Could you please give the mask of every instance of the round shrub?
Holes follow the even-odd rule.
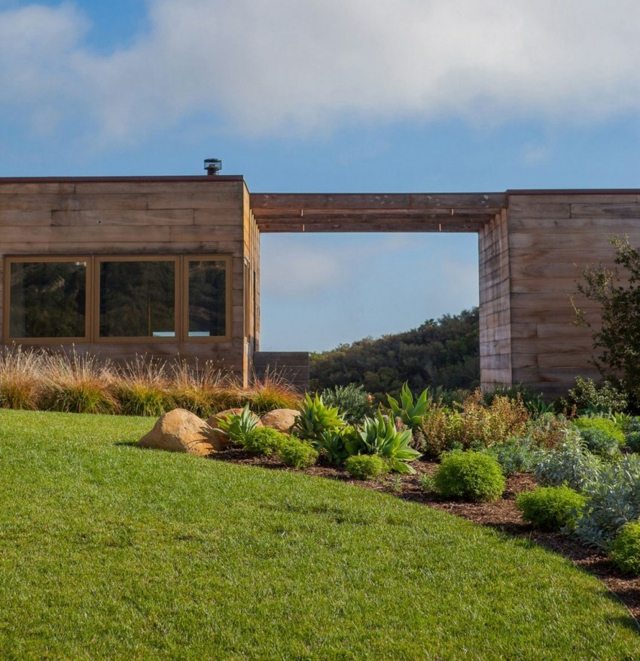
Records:
[[[567,486],[557,487],[540,487],[532,491],[520,494],[517,498],[517,506],[521,511],[525,520],[531,522],[535,527],[545,530],[559,530],[563,528],[573,529],[586,502],[585,497]]]
[[[283,441],[278,451],[280,457],[285,465],[300,469],[309,467],[315,464],[318,458],[318,453],[311,445],[291,436],[288,440]]]
[[[353,455],[346,460],[345,464],[345,468],[351,476],[357,479],[364,480],[373,479],[387,472],[388,467],[385,461],[378,455]]]
[[[640,431],[631,431],[626,434],[626,441],[625,445],[627,449],[631,452],[636,453],[640,453]]]
[[[611,550],[611,558],[616,567],[625,573],[629,574],[640,575],[640,522],[631,522],[626,524],[621,528],[612,545]]]
[[[613,459],[620,455],[620,446],[618,440],[602,430],[597,428],[587,428],[580,431],[580,435],[586,448],[592,453],[604,459]]]
[[[506,482],[499,463],[492,457],[484,453],[468,451],[453,451],[443,455],[442,460],[434,479],[436,489],[440,495],[450,498],[457,498],[479,502],[497,500],[503,494]]]
[[[624,445],[625,439],[624,433],[614,421],[608,418],[600,417],[588,417],[584,416],[576,419],[573,423],[574,427],[580,432],[581,436],[586,440],[584,432],[596,430],[602,434],[607,436],[614,441],[620,446]]]
[[[274,429],[267,427],[256,427],[249,431],[241,442],[244,448],[248,451],[259,455],[268,456],[279,453],[282,447],[290,440],[288,436]]]
[[[597,457],[587,450],[581,437],[576,431],[570,429],[565,439],[557,448],[545,452],[535,467],[534,472],[536,479],[540,484],[548,486],[559,486],[566,484],[578,491],[582,491],[598,479],[601,468],[601,462]]]

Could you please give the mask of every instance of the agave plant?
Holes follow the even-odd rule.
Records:
[[[225,432],[233,442],[243,445],[248,435],[259,424],[259,419],[257,415],[251,412],[247,403],[239,414],[228,414],[218,421],[218,428]]]
[[[305,396],[300,413],[296,418],[296,422],[293,428],[293,432],[299,437],[308,440],[316,440],[320,438],[323,432],[330,430],[336,430],[345,426],[345,421],[338,408],[336,407],[327,406],[320,395],[316,394],[313,398],[307,393]]]
[[[411,447],[412,434],[411,430],[397,431],[392,417],[383,415],[379,410],[373,418],[365,418],[362,426],[353,437],[346,439],[346,446],[349,454],[371,454],[378,455],[384,458],[392,471],[405,474],[412,474],[416,472],[408,463],[420,457],[420,453]]]
[[[357,432],[354,427],[348,426],[337,429],[328,429],[324,431],[316,438],[311,440],[312,446],[323,456],[327,463],[333,466],[342,466],[349,456],[347,445]]]
[[[409,388],[406,381],[402,387],[399,401],[390,395],[387,395],[389,406],[393,414],[394,418],[400,418],[403,423],[412,429],[417,428],[421,425],[429,410],[431,402],[427,388],[419,396],[416,401],[413,394]]]

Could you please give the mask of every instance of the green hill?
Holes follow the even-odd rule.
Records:
[[[474,308],[455,315],[445,315],[437,320],[428,320],[419,327],[403,333],[386,335],[378,339],[366,338],[350,344],[341,345],[332,350],[311,355],[311,388],[318,389],[351,383],[362,384],[368,392],[380,395],[386,392],[395,393],[406,380],[415,392],[429,386],[449,389],[474,388],[479,384],[479,344],[478,309]]]

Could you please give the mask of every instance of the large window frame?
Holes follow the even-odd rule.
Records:
[[[232,335],[232,255],[216,254],[128,254],[68,255],[34,255],[4,256],[3,325],[3,343],[44,344],[42,345],[77,343],[106,344],[120,344],[143,343],[149,344],[186,343],[213,343],[230,342]],[[121,262],[158,261],[174,262],[175,304],[175,336],[130,336],[100,337],[100,265],[105,262]],[[10,333],[11,327],[11,277],[12,265],[16,263],[75,263],[86,262],[85,285],[85,335],[77,337],[12,337]],[[189,263],[193,261],[224,262],[225,278],[225,334],[218,336],[188,336],[189,294]]]

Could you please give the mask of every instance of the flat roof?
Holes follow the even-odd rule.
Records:
[[[209,182],[213,183],[217,181],[244,181],[244,177],[240,175],[180,175],[176,176],[170,175],[157,175],[146,176],[62,176],[40,177],[0,177],[0,185],[4,184],[37,183],[80,183],[85,182],[89,183],[112,182]]]

